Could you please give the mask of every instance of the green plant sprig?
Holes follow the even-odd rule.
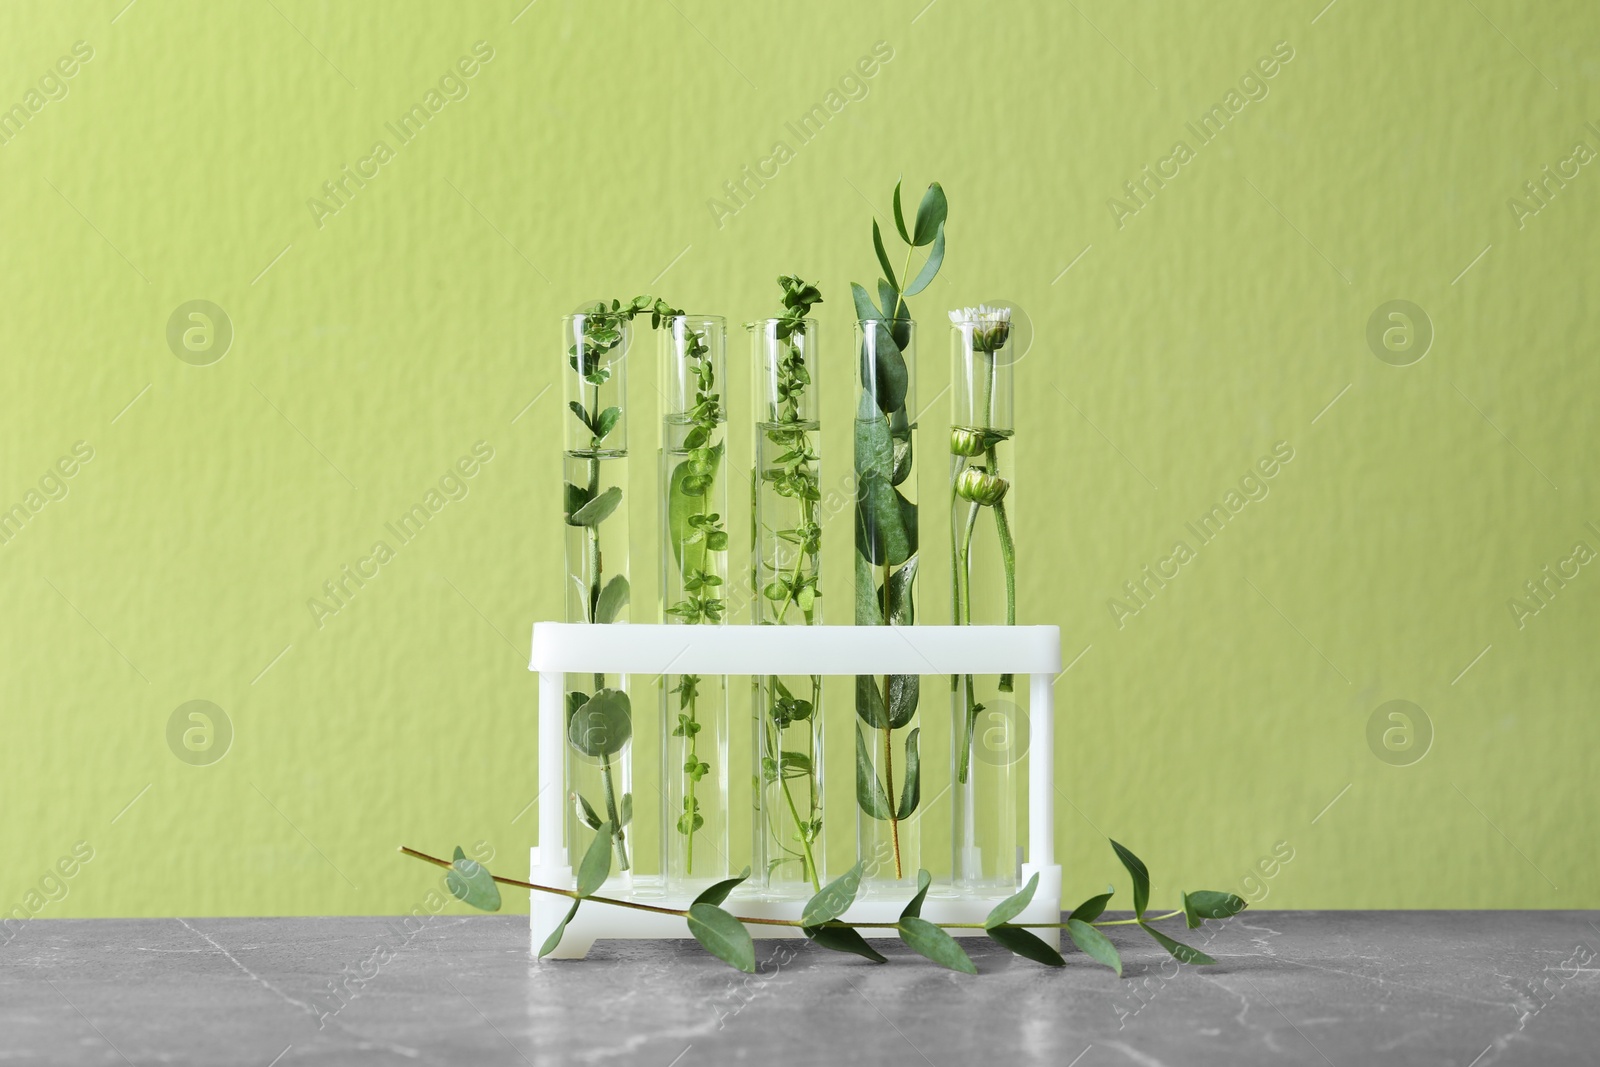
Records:
[[[799,340],[806,336],[808,314],[823,298],[819,288],[795,275],[779,277],[783,310],[773,330],[783,349],[776,367],[775,408],[765,434],[769,442],[783,451],[768,465],[758,471],[758,479],[779,497],[796,500],[801,516],[792,528],[769,531],[774,538],[794,547],[793,568],[761,586],[761,595],[776,606],[771,622],[785,625],[791,605],[798,608],[803,626],[815,623],[816,599],[821,596],[819,564],[821,542],[819,457],[801,414],[802,401],[812,381]],[[769,861],[769,871],[784,862],[799,861],[803,878],[820,892],[820,874],[812,846],[821,833],[820,792],[810,731],[821,699],[822,677],[810,676],[810,700],[795,696],[779,676],[766,678],[767,705],[762,732],[761,780],[764,788],[778,782],[800,851],[781,845],[788,857]],[[807,752],[783,750],[783,730],[796,723],[807,723]],[[790,782],[804,780],[804,815]],[[771,834],[781,841],[784,836],[769,822]]]
[[[1245,900],[1231,893],[1201,891],[1182,894],[1182,908],[1159,916],[1146,915],[1150,884],[1147,868],[1130,850],[1113,840],[1112,847],[1132,881],[1135,917],[1121,920],[1100,919],[1115,890],[1088,898],[1060,922],[1012,922],[1031,904],[1040,880],[1036,872],[1021,890],[997,904],[983,922],[933,923],[920,916],[932,879],[926,870],[918,871],[918,889],[895,922],[853,922],[841,918],[854,902],[866,867],[861,861],[815,894],[804,904],[799,920],[737,916],[719,906],[750,874],[749,868],[704,890],[687,908],[675,908],[595,895],[610,873],[612,824],[604,824],[579,864],[575,889],[563,889],[494,875],[456,848],[453,862],[402,846],[403,854],[449,869],[446,883],[455,897],[482,911],[500,910],[499,884],[570,898],[573,905],[539,950],[540,959],[556,949],[567,926],[585,901],[684,918],[692,935],[716,957],[746,973],[755,973],[754,943],[746,925],[800,928],[808,939],[827,949],[858,955],[881,964],[888,960],[864,939],[861,930],[892,930],[913,950],[944,967],[970,974],[979,973],[964,949],[945,931],[955,929],[983,930],[989,938],[1015,954],[1052,967],[1067,963],[1060,952],[1030,932],[1034,929],[1063,929],[1078,950],[1122,976],[1122,956],[1099,928],[1135,924],[1182,964],[1211,965],[1216,959],[1167,935],[1150,924],[1184,915],[1188,929],[1198,928],[1205,919],[1225,919],[1247,908]]]
[[[912,322],[906,297],[922,292],[936,277],[944,258],[948,202],[939,182],[929,184],[908,229],[901,202],[901,183],[897,182],[892,198],[895,230],[907,249],[899,272],[892,266],[877,219],[873,221],[873,247],[884,276],[877,281],[877,303],[862,285],[851,284],[856,316],[872,339],[860,354],[860,378],[864,394],[855,422],[855,469],[857,480],[856,549],[856,623],[860,625],[911,625],[914,621],[914,586],[918,563],[918,510],[899,488],[912,478],[914,424],[906,403],[911,378],[904,353],[911,343]],[[898,824],[913,815],[921,797],[916,727],[905,735],[902,787],[896,798],[893,735],[912,721],[921,695],[918,676],[858,677],[856,711],[867,729],[881,733],[880,778],[865,738],[857,728],[857,801],[863,813],[889,824],[896,880],[904,876]],[[917,276],[906,283],[915,249],[929,249]]]

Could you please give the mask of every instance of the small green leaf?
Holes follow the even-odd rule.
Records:
[[[1038,887],[1039,875],[1036,871],[1022,889],[995,906],[985,920],[985,928],[990,929],[1008,923],[1024,911],[1030,903]]]
[[[1114,945],[1099,930],[1085,922],[1077,919],[1069,919],[1066,928],[1073,943],[1092,958],[1114,970],[1119,978],[1122,974],[1122,965],[1120,957]]]
[[[597,525],[610,515],[616,508],[622,499],[622,489],[618,486],[612,486],[584,504],[570,516],[568,522],[573,525],[593,527]]]
[[[709,951],[730,965],[746,973],[755,973],[754,947],[750,933],[738,919],[721,908],[709,903],[695,903],[690,906],[687,922],[692,935]]]
[[[877,963],[886,963],[887,959],[874,949],[870,945],[854,927],[821,925],[802,927],[803,931],[808,939],[821,946],[830,950],[855,954]]]
[[[902,920],[908,917],[920,917],[921,909],[931,884],[931,876],[926,869],[918,869],[918,891],[905,907],[901,915]]]
[[[947,199],[939,182],[933,182],[928,187],[916,214],[912,243],[919,247],[931,243],[935,238],[936,232],[946,221],[948,209]]]
[[[747,865],[741,874],[736,877],[723,880],[716,883],[706,889],[696,897],[694,903],[698,904],[702,903],[716,905],[723,903],[734,888],[749,878],[751,873],[751,868]]]
[[[542,959],[558,946],[567,926],[575,916],[582,900],[575,900],[566,914],[543,943],[538,953],[538,958]]]
[[[925,957],[950,969],[973,975],[978,973],[974,964],[952,937],[939,927],[918,917],[902,917],[896,928],[903,942]]]
[[[904,296],[913,296],[923,291],[933,281],[941,266],[945,253],[945,234],[943,222],[939,226],[928,257],[920,271],[904,292]]]
[[[609,435],[621,417],[621,413],[618,407],[613,406],[607,408],[599,414],[594,424],[594,435],[597,440],[602,440]]]
[[[897,180],[893,197],[894,218],[899,235],[907,244],[911,243],[912,239],[904,221],[901,200],[901,181]]]
[[[856,679],[856,709],[859,718],[871,728],[882,729],[890,725],[889,715],[885,707],[876,676],[858,675]]]
[[[574,513],[578,512],[591,500],[591,496],[586,488],[567,481],[563,488],[564,496],[563,513],[568,525],[580,525],[574,519]]]
[[[1150,883],[1148,871],[1143,862],[1129,850],[1114,840],[1110,841],[1117,856],[1132,878],[1133,886],[1133,901],[1136,918],[1142,918],[1147,907]]]
[[[617,614],[629,603],[631,591],[627,578],[621,574],[616,574],[606,584],[597,600],[594,622],[603,624],[615,621]]]
[[[856,776],[857,782],[856,787],[858,804],[865,813],[878,820],[889,820],[891,811],[889,801],[873,767],[864,738],[858,725],[856,732]]]
[[[1098,918],[1104,911],[1109,901],[1114,894],[1114,887],[1108,886],[1108,892],[1087,899],[1071,912],[1069,918],[1079,920],[1085,923],[1089,923]]]
[[[569,744],[579,752],[596,759],[605,759],[621,751],[631,738],[631,703],[626,693],[620,690],[606,688],[598,691],[587,701],[573,712],[568,725]]]
[[[1247,908],[1246,901],[1234,894],[1214,891],[1197,891],[1182,895],[1187,927],[1191,929],[1198,928],[1204,919],[1220,919],[1229,917]]]
[[[898,289],[898,283],[889,258],[885,250],[879,227],[875,218],[873,224],[873,231],[874,247],[885,276],[892,286]]]
[[[579,794],[573,793],[573,798],[577,806],[577,813],[581,822],[591,830],[598,830],[602,823],[596,812],[586,799]]]
[[[696,475],[692,467],[693,459],[684,460],[675,466],[670,476],[668,490],[667,532],[680,573],[690,570],[706,570],[705,556],[708,549],[703,538],[695,539],[696,530],[691,520],[701,515],[707,509],[704,489],[694,490],[701,478],[706,486],[714,479],[724,453],[724,442],[719,442],[709,451],[710,469],[702,475]]]
[[[576,890],[582,898],[590,896],[600,888],[609,876],[611,867],[612,839],[615,832],[614,826],[608,821],[601,825],[581,861],[577,875]]]
[[[489,871],[475,861],[467,858],[458,845],[455,851],[455,857],[446,875],[447,886],[453,895],[470,906],[483,911],[494,912],[500,909],[501,899],[498,887]]]
[[[887,583],[888,623],[895,625],[913,626],[915,620],[914,603],[914,583],[918,567],[917,558],[913,556],[892,573]]]
[[[1048,966],[1065,966],[1065,962],[1060,953],[1030,931],[1022,927],[1004,924],[987,929],[988,936],[1017,955]]]
[[[905,741],[905,763],[903,787],[899,805],[894,816],[900,820],[909,819],[916,809],[920,800],[920,764],[917,744],[919,733],[919,728],[913,728],[908,734]]]
[[[805,904],[801,917],[802,925],[809,927],[817,927],[839,918],[854,902],[864,870],[864,863],[858,861],[851,869],[825,886]]]
[[[632,821],[633,807],[632,794],[629,792],[622,795],[619,803],[620,813],[619,817],[620,819],[619,828],[627,826]]]
[[[1142,923],[1138,924],[1171,954],[1181,962],[1200,965],[1211,965],[1216,963],[1215,959],[1200,951],[1173,939],[1151,926]]]

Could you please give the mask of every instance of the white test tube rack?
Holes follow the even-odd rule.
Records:
[[[1028,850],[1020,872],[1024,883],[1037,872],[1040,882],[1031,903],[1013,922],[1060,922],[1061,867],[1054,860],[1054,738],[1053,683],[1062,666],[1058,626],[687,626],[629,623],[600,625],[541,622],[534,625],[530,669],[540,675],[538,757],[539,844],[530,849],[530,882],[572,888],[575,881],[566,833],[566,737],[564,676],[570,672],[658,677],[665,674],[743,675],[1025,675],[1029,679]],[[662,939],[692,937],[682,918],[601,904],[581,908],[550,958],[582,958],[597,939]],[[1000,897],[956,895],[929,895],[922,916],[933,922],[981,922]],[[534,892],[530,904],[531,945],[535,953],[571,906],[566,897]],[[761,918],[799,918],[804,901],[743,898],[736,893],[728,902],[740,914]],[[905,905],[903,901],[859,900],[842,917],[848,922],[894,922]],[[748,926],[754,937],[803,937],[798,927]],[[652,896],[647,903],[685,909],[691,901]],[[1038,927],[1034,933],[1059,948],[1059,930]],[[982,930],[957,930],[955,936],[982,935]]]

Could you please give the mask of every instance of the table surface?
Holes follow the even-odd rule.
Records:
[[[929,1065],[1048,1063],[1063,1067],[1275,1064],[1380,1065],[1600,1064],[1600,912],[1249,912],[1186,937],[1218,959],[1217,967],[1178,967],[1135,928],[1112,929],[1127,964],[1123,980],[1073,954],[1066,969],[1043,968],[984,943],[969,942],[980,977],[941,970],[893,942],[885,942],[886,967],[787,941],[758,941],[759,972],[749,977],[724,967],[692,942],[600,942],[587,960],[537,963],[529,959],[526,916],[382,918],[31,920],[0,946],[0,1064],[189,1064],[291,1067],[308,1063],[693,1065],[710,1063]]]

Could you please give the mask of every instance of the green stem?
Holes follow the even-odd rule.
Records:
[[[622,826],[616,801],[610,757],[606,755],[602,768],[603,794],[609,820],[616,829],[613,839],[619,870],[627,871],[629,867],[625,843],[625,832]]]
[[[956,623],[962,625],[971,625],[970,554],[979,507],[975,501],[970,506],[965,527],[957,553],[957,575],[959,579],[957,599],[961,614]],[[971,749],[976,716],[976,706],[973,677],[967,674],[964,678],[965,698],[965,723],[958,770],[958,783],[966,784],[969,774]]]
[[[791,815],[794,819],[805,859],[805,868],[804,875],[812,884],[814,891],[820,892],[821,887],[814,857],[807,833],[808,827],[802,820],[792,795],[787,777],[783,774],[781,744],[781,733],[775,721],[772,726],[774,756],[777,776]]]
[[[995,504],[993,508],[1004,573],[1006,605],[1006,625],[1016,625],[1015,548],[1003,499]],[[987,452],[989,473],[999,476],[996,448],[991,445]],[[1001,674],[998,689],[1003,692],[1012,692],[1014,683],[1014,675]]]

